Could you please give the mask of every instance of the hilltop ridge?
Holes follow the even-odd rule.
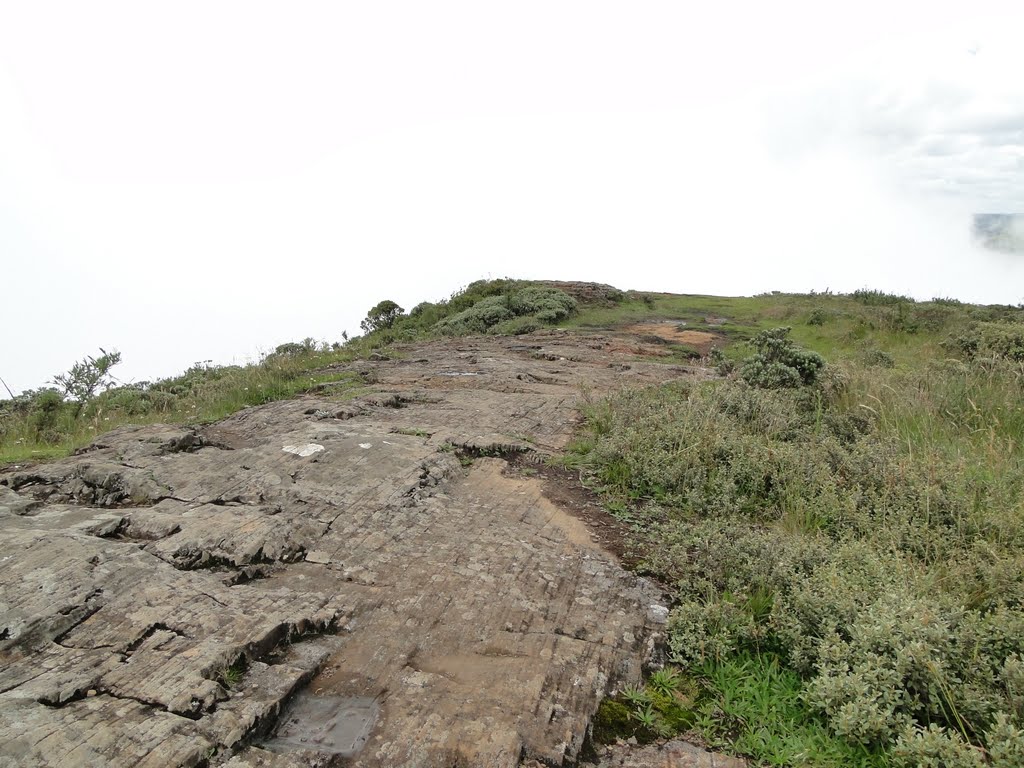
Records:
[[[1024,656],[1024,403],[1024,307],[967,305],[946,296],[923,302],[879,291],[729,298],[626,291],[587,284],[490,280],[406,311],[385,299],[370,309],[365,336],[333,345],[308,340],[280,347],[255,366],[193,368],[180,377],[135,388],[113,387],[82,402],[38,392],[0,411],[6,466],[0,473],[0,765],[186,765],[287,768],[299,765],[655,765],[790,765],[910,766],[938,756],[949,764],[1010,768],[1024,755],[1021,661]],[[730,758],[681,743],[680,738],[735,754]]]

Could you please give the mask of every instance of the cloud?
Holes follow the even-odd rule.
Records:
[[[196,360],[242,361],[278,344],[308,336],[335,340],[384,297],[408,307],[484,276],[590,279],[636,288],[718,293],[874,287],[924,297],[941,294],[982,301],[1022,301],[1020,264],[976,251],[970,240],[970,215],[979,210],[1022,210],[1020,51],[1006,44],[1008,19],[975,22],[976,7],[879,3],[841,9],[791,1],[736,9],[653,2],[638,10],[611,3],[523,3],[512,12],[472,3],[390,6],[314,3],[285,11],[260,3],[181,4],[171,13],[136,3],[69,4],[58,14],[31,4],[10,4],[0,12],[0,250],[8,292],[0,306],[0,323],[22,331],[2,337],[0,373],[16,388],[36,385],[100,345],[122,349],[126,376],[145,379],[176,373]]]

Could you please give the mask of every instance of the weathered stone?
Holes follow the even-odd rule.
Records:
[[[656,383],[681,374],[668,366],[635,360],[618,339],[549,332],[513,339],[464,339],[422,344],[406,356],[354,364],[377,391],[342,408],[325,394],[251,408],[204,429],[152,426],[116,430],[69,459],[0,474],[0,766],[110,766],[227,764],[236,768],[326,764],[330,757],[314,749],[288,754],[260,749],[295,692],[380,702],[376,724],[351,764],[359,766],[516,766],[523,759],[557,765],[576,760],[599,700],[611,686],[637,682],[644,656],[664,619],[659,590],[623,569],[581,521],[547,499],[539,479],[507,473],[506,456],[557,451],[570,439],[582,391],[603,392],[630,383]]]

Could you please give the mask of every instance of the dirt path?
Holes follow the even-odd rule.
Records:
[[[580,396],[691,375],[681,368],[634,359],[616,337],[555,332],[522,337],[431,342],[404,351],[399,359],[354,364],[376,393],[346,404],[322,395],[249,409],[203,431],[159,426],[112,432],[82,455],[0,477],[0,766],[326,765],[344,755],[353,766],[515,766],[531,759],[558,766],[577,757],[597,703],[609,688],[639,680],[641,662],[665,619],[658,590],[620,567],[613,523],[584,498],[544,489],[558,478],[509,471],[503,455],[521,453],[520,464],[560,450],[572,436]]]

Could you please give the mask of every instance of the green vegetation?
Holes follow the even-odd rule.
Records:
[[[220,674],[220,680],[225,688],[231,689],[238,685],[242,680],[248,668],[248,662],[244,654],[239,656],[233,664],[224,668]]]
[[[692,726],[696,717],[695,709],[698,693],[697,687],[693,680],[683,676],[675,668],[666,668],[653,673],[644,686],[623,689],[617,697],[606,699],[602,704],[595,718],[593,737],[598,743],[611,743],[620,738],[635,738],[643,744],[660,737],[670,736]]]
[[[404,313],[404,309],[394,302],[390,300],[383,300],[369,310],[367,316],[361,323],[361,329],[366,333],[371,333],[378,330],[385,329],[390,329],[398,318]]]
[[[633,323],[646,317],[685,320],[690,328],[717,327],[727,340],[715,356],[724,377],[629,391],[588,405],[586,424],[567,457],[601,488],[611,509],[633,524],[635,551],[642,556],[642,568],[671,585],[677,594],[668,629],[671,659],[699,684],[692,725],[709,742],[775,765],[1020,765],[1024,747],[1024,338],[1022,308],[965,306],[949,301],[917,303],[871,290],[851,296],[653,297],[653,307],[637,299],[600,310],[602,323],[614,314]]]
[[[552,324],[592,329],[654,321],[715,334],[722,341],[706,360],[718,378],[683,380],[587,403],[585,425],[566,458],[603,492],[609,508],[632,525],[633,546],[645,570],[672,587],[676,596],[667,632],[671,666],[603,704],[594,722],[595,740],[635,737],[643,741],[682,731],[697,731],[706,742],[780,766],[1024,766],[1024,319],[1022,307],[967,305],[946,297],[923,303],[866,288],[848,296],[767,294],[746,299],[609,291],[584,299],[547,284],[480,280],[440,302],[419,304],[408,313],[388,299],[369,310],[361,339],[330,347],[310,341],[283,345],[254,366],[195,365],[179,377],[157,382],[111,387],[117,352],[85,359],[55,381],[61,389],[40,389],[0,403],[0,463],[62,455],[121,423],[214,421],[242,408],[321,388],[326,396],[351,397],[362,381],[339,364],[398,342],[465,333],[523,333]],[[471,453],[445,445],[468,464]]]
[[[824,357],[815,352],[806,350],[797,346],[788,338],[791,328],[787,327],[762,331],[755,336],[750,345],[757,351],[744,361],[740,374],[744,381],[751,386],[764,389],[792,388],[813,384],[817,381],[818,374],[825,365]]]
[[[424,302],[414,307],[408,315],[401,314],[402,310],[393,301],[382,302],[373,309],[364,324],[364,329],[389,343],[439,335],[453,336],[488,333],[506,335],[525,334],[565,320],[578,311],[577,301],[560,289],[541,284],[506,279],[475,282],[452,295],[449,299],[436,303]],[[379,320],[382,306],[387,310],[385,323]]]
[[[159,381],[110,386],[100,393],[100,383],[88,393],[72,388],[63,392],[50,388],[27,392],[10,400],[0,401],[0,464],[62,456],[91,442],[96,436],[122,425],[154,423],[211,423],[246,407],[288,398],[323,386],[325,397],[352,396],[360,383],[354,373],[334,370],[329,367],[368,353],[371,345],[357,341],[344,346],[332,347],[309,340],[282,345],[258,363],[246,366],[215,366],[198,362],[180,376]],[[75,368],[68,375],[74,377]]]
[[[53,381],[64,394],[73,398],[76,404],[76,414],[95,397],[96,393],[110,387],[115,383],[109,371],[121,361],[121,353],[114,351],[109,353],[101,348],[101,357],[88,356],[81,361],[75,363],[67,373],[56,375]]]

